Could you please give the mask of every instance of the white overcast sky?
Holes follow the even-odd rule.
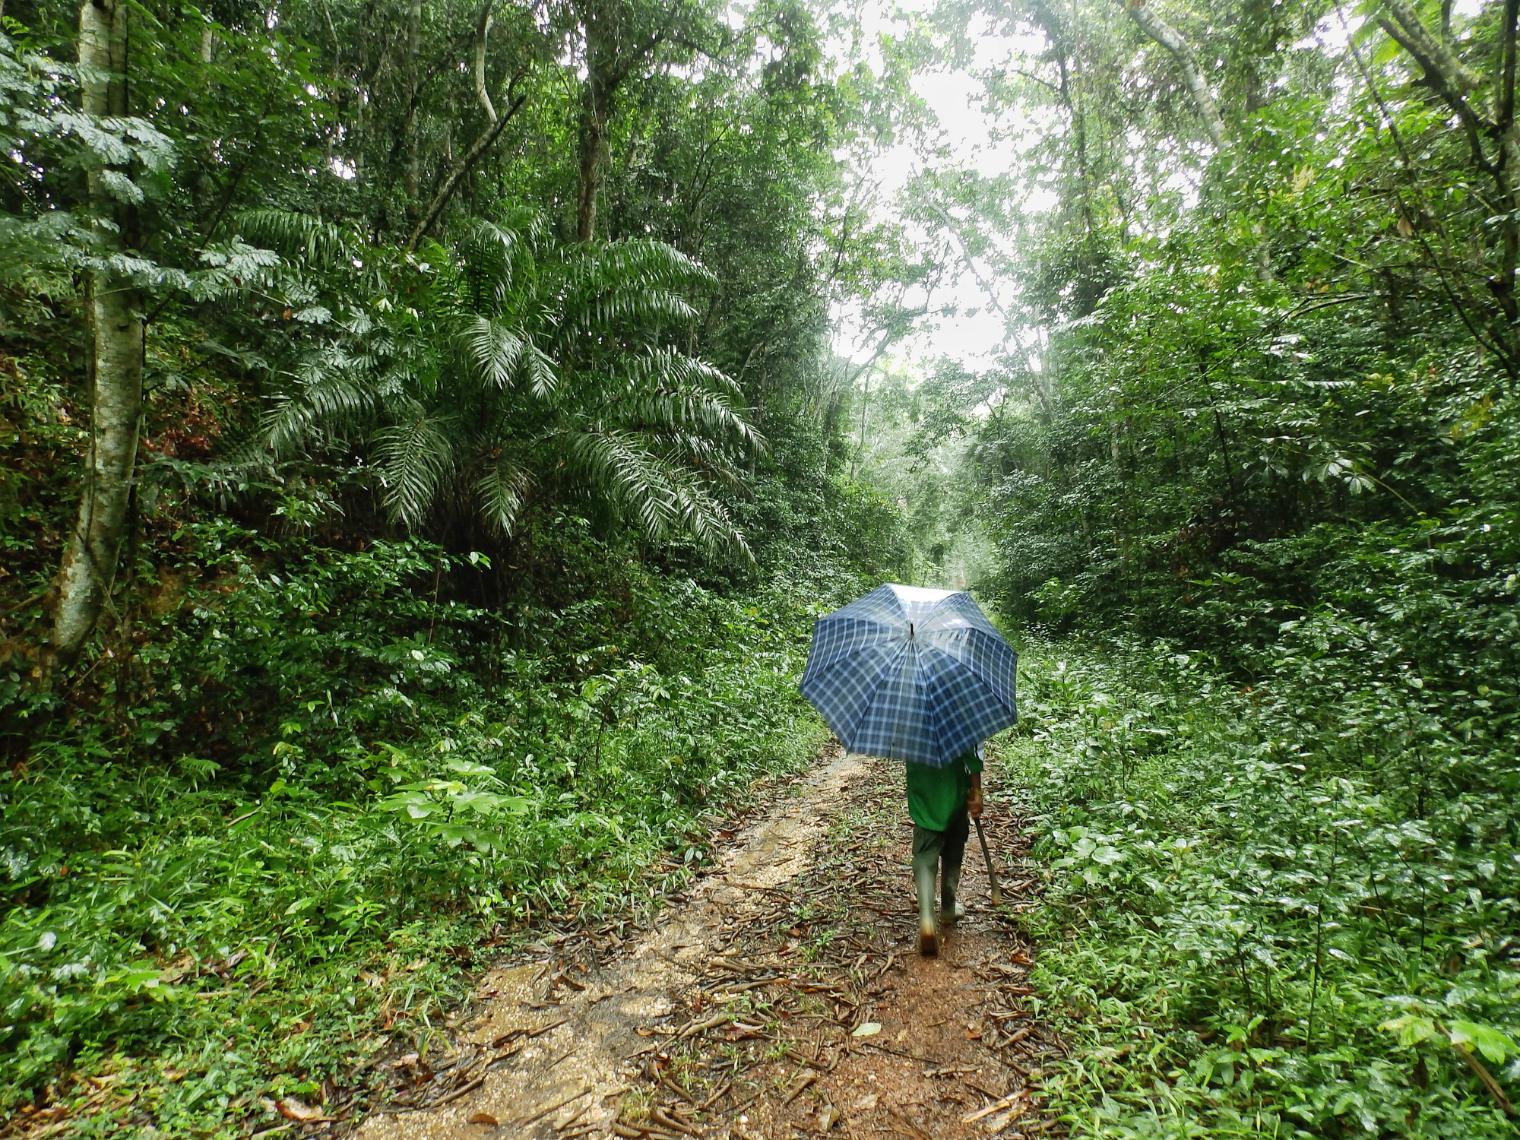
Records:
[[[999,302],[1009,311],[1017,310],[1014,294],[989,266],[981,265],[976,275],[964,266],[959,249],[947,271],[948,287],[942,286],[934,299],[936,307],[950,303],[960,312],[928,323],[883,363],[911,369],[937,357],[949,357],[972,369],[988,367],[1008,344],[1002,315],[989,303],[979,276],[999,291]],[[980,83],[968,69],[920,72],[914,79],[914,87],[937,117],[943,140],[957,165],[989,174],[1003,173],[1019,164],[1017,141],[1041,129],[1034,122],[994,122],[983,107]],[[877,208],[890,218],[897,193],[925,163],[909,144],[901,144],[877,156],[866,176],[880,189]],[[977,46],[972,69],[985,70],[1036,54],[1039,42],[988,34],[985,27],[971,30]],[[900,0],[894,5],[868,3],[861,5],[868,45],[900,22],[897,12],[925,12],[934,6],[934,0]],[[834,312],[834,348],[838,354],[863,361],[870,353],[871,338],[862,333],[851,305],[841,305]],[[1311,37],[1323,50],[1344,51],[1348,33],[1364,21],[1353,3],[1327,14]],[[1460,19],[1474,16],[1493,0],[1456,0],[1453,13]],[[842,60],[848,56],[848,45],[839,43],[835,52]],[[1041,203],[1031,199],[1024,206],[1037,209]],[[1017,249],[1003,251],[1017,258]]]
[[[945,355],[973,367],[987,367],[1004,345],[1004,322],[957,251],[933,300],[935,308],[952,305],[959,312],[932,320],[891,355],[892,362],[905,367]],[[938,121],[942,141],[958,166],[989,174],[1003,173],[1017,162],[1017,153],[1005,130],[1000,142],[995,140],[994,122],[983,109],[981,82],[968,70],[921,71],[913,79],[914,92],[923,99]],[[877,156],[867,175],[877,190],[878,209],[890,218],[896,197],[914,175],[925,169],[925,159],[906,141]],[[871,338],[861,331],[851,305],[836,307],[834,346],[839,355],[855,358],[869,356]],[[1031,47],[1004,37],[984,35],[978,37],[973,69],[982,69],[1010,60],[1021,47],[1025,52]],[[899,20],[887,6],[865,5],[863,13],[867,44],[893,29]],[[927,11],[933,0],[903,0],[897,7],[908,12]],[[979,276],[996,287],[994,271],[981,265]],[[1006,306],[1012,295],[1006,291],[999,299]],[[848,49],[842,43],[837,49],[842,56]]]

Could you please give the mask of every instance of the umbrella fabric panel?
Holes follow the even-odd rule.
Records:
[[[932,611],[922,619],[920,632],[937,634],[958,629],[974,629],[990,635],[1006,647],[1001,636],[969,595],[963,592],[951,594],[935,605]]]
[[[953,657],[964,668],[974,673],[987,685],[997,692],[1006,695],[1008,707],[1013,708],[1017,665],[1017,655],[998,634],[974,629],[957,629],[937,633],[923,639],[929,647]]]
[[[892,667],[883,674],[862,718],[848,737],[841,737],[841,742],[853,751],[933,765],[946,763],[940,757],[938,738],[925,687],[921,681],[917,649],[909,645]]]
[[[801,691],[819,710],[835,734],[849,748],[851,739],[858,730],[887,675],[901,668],[900,660],[908,649],[904,638],[897,637],[884,644],[869,644],[844,653],[833,653],[826,662],[819,663],[816,656],[810,660],[801,685]]]
[[[875,589],[843,607],[822,618],[820,622],[834,622],[848,619],[869,622],[895,629],[906,629],[906,622],[913,620],[909,610],[915,603],[905,603],[897,596],[892,585],[885,585]]]
[[[947,763],[1017,721],[1011,689],[1000,689],[955,658],[935,648],[924,647],[920,652],[920,670],[926,681],[927,705],[934,719],[939,747]]]
[[[819,619],[800,690],[821,712],[844,746],[856,751],[941,767],[1015,721],[1016,656],[967,593],[888,584]]]
[[[894,650],[900,650],[906,641],[906,630],[853,616],[830,615],[815,621],[814,636],[804,676],[804,680],[855,654],[882,646],[889,646]]]

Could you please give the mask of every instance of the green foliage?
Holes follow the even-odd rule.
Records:
[[[637,525],[653,541],[683,534],[714,555],[744,542],[720,496],[720,486],[735,483],[758,438],[738,406],[738,388],[721,371],[666,344],[695,314],[683,293],[713,282],[707,271],[671,247],[650,241],[564,245],[552,241],[541,219],[513,227],[476,220],[450,249],[432,244],[423,262],[399,264],[367,312],[355,310],[337,325],[341,335],[301,360],[266,423],[269,439],[286,456],[321,439],[364,443],[391,516],[416,529],[472,498],[480,518],[504,537],[514,533],[525,505],[537,496]],[[255,229],[297,248],[341,247],[342,239],[299,218],[251,218]]]
[[[1161,644],[1114,647],[1030,646],[1022,657],[1020,726],[1003,757],[1034,813],[1037,859],[1048,868],[1045,904],[1029,921],[1047,946],[1036,973],[1045,1012],[1063,1022],[1072,1051],[1049,1088],[1075,1136],[1303,1135],[1502,1136],[1513,1126],[1476,1072],[1479,1065],[1504,1086],[1514,1080],[1520,992],[1511,963],[1520,916],[1520,838],[1509,806],[1520,785],[1512,733],[1520,698],[1512,683],[1469,695],[1464,709],[1372,659],[1326,658],[1317,633],[1288,632],[1250,688],[1231,683],[1203,656]]]
[[[439,1010],[462,995],[469,971],[541,920],[639,904],[704,858],[707,821],[743,796],[756,776],[815,756],[821,730],[794,690],[810,618],[879,578],[906,576],[917,535],[891,492],[844,474],[844,400],[825,359],[832,295],[870,296],[911,271],[890,226],[854,238],[841,157],[886,136],[909,84],[901,58],[887,80],[829,59],[826,46],[855,16],[769,0],[732,22],[713,7],[618,0],[613,24],[658,32],[642,55],[614,43],[605,153],[596,153],[603,242],[570,242],[580,181],[589,7],[497,5],[483,27],[478,6],[338,3],[257,9],[126,6],[125,117],[81,116],[77,7],[32,4],[0,20],[0,447],[0,871],[0,1110],[60,1110],[84,1133],[227,1134],[272,1125],[264,1097],[319,1095],[401,1034],[424,1048]],[[144,409],[120,558],[92,645],[74,672],[46,672],[49,586],[80,498],[97,366],[81,288],[89,269],[107,269],[142,297]],[[99,219],[83,175],[103,163],[123,208]]]
[[[814,756],[822,731],[794,689],[816,599],[800,584],[727,599],[679,582],[646,581],[648,610],[620,631],[629,644],[664,644],[670,664],[660,668],[612,646],[569,654],[560,632],[522,629],[509,649],[498,616],[456,605],[433,607],[414,579],[447,566],[438,550],[415,543],[379,544],[358,552],[313,549],[305,559],[280,562],[227,530],[196,535],[200,548],[227,553],[165,606],[143,656],[112,679],[126,700],[120,719],[58,725],[0,787],[0,850],[9,905],[0,926],[0,1043],[7,1110],[62,1074],[116,1073],[115,1097],[101,1119],[123,1127],[149,1116],[167,1134],[191,1134],[265,1120],[259,1098],[342,1073],[384,1045],[386,1028],[426,1044],[432,1013],[460,994],[461,972],[540,913],[582,913],[625,904],[652,888],[651,865],[679,878],[705,851],[704,821],[738,799],[760,772],[798,766]]]

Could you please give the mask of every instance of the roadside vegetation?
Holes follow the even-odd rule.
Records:
[[[568,921],[648,905],[706,861],[712,820],[739,805],[755,778],[812,760],[824,741],[794,687],[819,593],[774,588],[733,597],[631,571],[601,586],[619,602],[530,615],[518,624],[469,606],[436,606],[419,586],[451,562],[417,541],[378,542],[361,552],[311,550],[256,567],[242,559],[261,545],[250,535],[222,533],[232,555],[213,588],[194,588],[140,631],[153,656],[116,680],[133,688],[121,716],[80,719],[52,730],[9,775],[1,840],[13,898],[0,929],[6,1021],[3,1078],[9,1114],[41,1088],[89,1113],[72,1128],[103,1135],[148,1119],[170,1134],[236,1128],[269,1115],[260,1099],[318,1105],[384,1050],[421,1049],[477,969],[550,919]]]
[[[1207,655],[1164,644],[1031,645],[1023,658],[1022,721],[1001,755],[1018,795],[1028,803],[1047,888],[1028,926],[1043,946],[1035,976],[1046,1014],[1062,1025],[1071,1054],[1049,1087],[1075,1134],[1091,1136],[1371,1135],[1495,1137],[1513,1135],[1508,1093],[1516,1075],[1520,981],[1514,967],[1520,851],[1512,805],[1520,773],[1484,761],[1510,747],[1508,732],[1474,710],[1454,723],[1447,708],[1404,679],[1326,668],[1311,639],[1290,638],[1270,656],[1271,675],[1248,685],[1225,676]]]
[[[1520,838],[1513,804],[1520,787],[1520,438],[1515,307],[1520,211],[1504,150],[1515,136],[1515,5],[1157,3],[965,5],[983,35],[997,30],[1039,45],[988,82],[988,101],[1030,128],[1009,195],[992,178],[943,200],[989,280],[1015,282],[1002,297],[1019,336],[968,430],[980,521],[996,553],[980,587],[1031,640],[1021,671],[1022,718],[1009,751],[1031,807],[1049,893],[1030,925],[1044,944],[1038,979],[1073,1048],[1051,1091],[1075,1136],[1512,1136],[1520,1081]]]

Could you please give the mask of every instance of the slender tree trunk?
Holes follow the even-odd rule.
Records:
[[[595,234],[598,195],[608,161],[607,131],[612,109],[612,87],[596,62],[588,62],[589,70],[583,95],[579,132],[579,175],[577,213],[577,239],[582,242],[589,241]],[[591,31],[588,25],[588,61],[590,56]]]
[[[1520,125],[1516,119],[1517,26],[1520,22],[1520,0],[1506,0],[1501,31],[1499,83],[1495,120],[1500,143],[1500,152],[1495,180],[1500,200],[1509,210],[1501,226],[1499,268],[1491,282],[1491,288],[1505,316],[1506,347],[1513,358],[1520,358],[1520,337],[1515,330],[1520,318],[1520,306],[1516,297],[1516,274],[1520,267]]]
[[[617,92],[629,75],[646,60],[667,35],[680,10],[678,5],[669,8],[661,25],[636,44],[629,41],[627,0],[579,0],[576,6],[584,36],[587,77],[583,86],[578,135],[577,240],[587,242],[595,236],[599,194],[609,166],[608,131],[613,117]]]
[[[492,11],[494,0],[485,0],[476,22],[471,69],[476,99],[488,121],[482,132],[459,157],[453,162],[451,137],[445,138],[445,153],[452,163],[404,244],[406,252],[413,251],[438,220],[471,169],[489,150],[524,103],[526,95],[512,96],[520,76],[514,76],[506,91],[509,102],[503,111],[498,113],[487,82],[488,37],[493,21]]]
[[[1498,313],[1470,317],[1465,303],[1428,243],[1421,239],[1427,258],[1440,274],[1451,303],[1475,337],[1496,353],[1512,382],[1520,375],[1520,304],[1515,276],[1520,269],[1520,124],[1516,118],[1517,27],[1520,23],[1520,0],[1505,0],[1498,38],[1498,83],[1490,109],[1472,94],[1481,84],[1481,77],[1465,65],[1445,38],[1445,27],[1439,35],[1427,29],[1409,0],[1382,0],[1388,14],[1378,17],[1378,25],[1419,63],[1430,91],[1450,108],[1467,141],[1472,166],[1492,180],[1498,212],[1498,244],[1492,255],[1497,261],[1486,283]],[[1358,63],[1384,115],[1406,168],[1413,168],[1412,157],[1405,148],[1366,63],[1358,56]],[[1496,143],[1492,157],[1487,149]],[[1488,327],[1480,331],[1478,320]]]
[[[419,58],[422,16],[422,0],[410,0],[407,25],[408,95],[409,110],[406,119],[406,161],[404,175],[404,187],[407,197],[407,210],[415,210],[420,193],[421,148],[417,133],[419,90],[422,81]]]
[[[1217,102],[1201,75],[1195,52],[1182,35],[1168,24],[1145,4],[1145,0],[1126,0],[1126,8],[1131,19],[1146,35],[1168,51],[1177,66],[1215,150],[1224,150],[1226,136],[1225,125]]]
[[[87,279],[87,308],[90,336],[87,352],[90,399],[90,435],[77,520],[65,550],[58,576],[51,649],[55,664],[66,665],[76,659],[101,617],[115,574],[132,486],[141,416],[144,333],[141,298],[125,278],[106,270],[92,270]],[[123,0],[85,0],[81,7],[79,51],[84,112],[94,118],[128,114],[127,93],[128,4]],[[98,236],[103,250],[122,252],[132,249],[137,237],[135,211],[111,194],[101,167],[88,171],[89,201],[100,222]]]

